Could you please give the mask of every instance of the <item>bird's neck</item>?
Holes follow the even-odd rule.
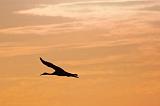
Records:
[[[48,73],[48,75],[53,75],[53,73]]]
[[[53,75],[53,73],[43,73],[45,74],[41,74],[44,75]]]

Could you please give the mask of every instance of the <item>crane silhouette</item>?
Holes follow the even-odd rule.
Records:
[[[65,71],[61,68],[51,63],[44,60],[40,57],[41,62],[45,65],[55,70],[53,73],[49,73],[45,72],[42,74],[40,75],[52,75],[63,76],[72,77],[79,78],[78,75],[79,74],[73,74]]]

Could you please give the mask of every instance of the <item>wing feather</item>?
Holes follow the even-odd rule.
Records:
[[[54,69],[55,70],[59,70],[63,69],[51,63],[44,60],[40,57],[41,62],[45,65],[49,67]]]

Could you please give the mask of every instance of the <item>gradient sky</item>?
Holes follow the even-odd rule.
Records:
[[[0,59],[0,105],[3,106],[81,106],[160,106],[159,98],[160,98],[160,53],[160,0],[154,0],[94,0],[30,0],[1,0],[0,3]],[[79,79],[53,76],[45,77],[38,76],[44,72],[52,72],[52,70],[42,65],[39,60],[39,56],[45,59],[63,67],[67,71],[81,75]]]

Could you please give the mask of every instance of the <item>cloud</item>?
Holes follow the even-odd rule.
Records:
[[[121,59],[127,55],[123,55],[121,54],[119,55],[110,55],[103,58],[102,57],[100,58],[96,58],[98,57],[90,59],[78,60],[68,60],[64,61],[63,59],[63,61],[59,61],[59,63],[61,63],[71,66],[79,66],[84,65],[82,66],[87,65],[100,64],[104,63],[111,62]]]
[[[72,22],[70,23],[54,24],[43,25],[27,26],[18,27],[8,28],[0,29],[0,33],[5,34],[32,34],[41,35],[45,35],[49,33],[51,34],[55,33],[54,34],[56,33],[69,32],[76,30],[79,30],[88,24],[86,22],[86,24],[82,22]]]
[[[148,21],[148,24],[153,26],[154,27],[158,27],[159,29],[160,25],[160,20],[150,20],[152,21]]]
[[[56,4],[50,5],[52,4],[46,5],[41,5],[37,7],[29,9],[17,11],[13,13],[19,14],[23,14],[42,16],[65,17],[75,19],[70,22],[66,22],[57,24],[51,24],[53,23],[46,25],[42,25],[26,26],[16,27],[10,28],[0,29],[0,33],[5,34],[27,34],[44,35],[51,34],[64,33],[77,31],[84,30],[101,28],[107,30],[112,30],[112,26],[114,26],[118,24],[118,23],[122,23],[123,24],[124,23],[119,21],[123,20],[129,22],[134,20],[132,17],[137,14],[140,14],[138,8],[146,7],[152,5],[150,4],[154,4],[154,2],[146,1],[123,1],[119,2],[99,1],[87,1],[85,2],[78,2],[62,3]],[[139,15],[134,18],[136,18],[140,17],[138,20],[140,21],[143,20],[151,16],[147,16],[141,17],[142,15]],[[106,24],[110,26],[106,27]],[[132,9],[135,8],[134,10]],[[139,19],[142,18],[144,19]]]
[[[9,34],[16,35],[20,34],[20,35],[24,34],[41,35],[55,34],[73,32],[77,31],[81,31],[97,29],[97,28],[100,29],[102,28],[103,30],[105,26],[105,23],[110,24],[112,25],[107,27],[104,29],[108,29],[108,30],[114,25],[113,21],[115,20],[113,19],[109,19],[107,20],[90,20],[86,22],[85,20],[69,22],[62,23],[56,24],[39,25],[29,26],[16,27],[6,28],[0,29],[1,37],[4,34]],[[99,24],[100,23],[102,24]]]
[[[44,49],[48,49],[50,47],[36,46],[38,47],[34,46],[21,47],[15,46],[13,47],[1,47],[0,53],[0,57],[10,57],[14,56],[27,55],[31,55],[41,53],[45,52],[44,51]]]
[[[156,3],[156,5],[145,7],[140,10],[149,11],[160,12],[160,3],[158,6]]]
[[[16,56],[27,55],[31,55],[45,53],[51,49],[54,48],[68,48],[80,45],[81,44],[71,44],[73,43],[69,44],[65,44],[49,45],[45,45],[47,46],[43,45],[36,46],[32,45],[31,46],[21,45],[20,47],[19,43],[15,42],[3,42],[5,43],[0,43],[0,57],[9,57]]]
[[[92,1],[88,2],[82,2],[64,3],[52,5],[48,5],[40,6],[39,8],[35,8],[27,10],[18,11],[18,13],[29,11],[29,13],[22,13],[25,14],[32,14],[31,10],[35,10],[41,12],[42,10],[42,15],[47,11],[51,11],[51,13],[47,13],[48,15],[53,16],[57,15],[61,16],[72,17],[79,17],[81,16],[90,17],[90,15],[82,15],[87,14],[93,13],[98,14],[100,13],[108,15],[106,16],[108,17],[95,15],[97,17],[101,17],[105,19],[96,19],[78,20],[57,24],[40,25],[15,27],[11,28],[0,29],[0,36],[8,35],[22,35],[21,37],[25,36],[34,35],[49,35],[47,39],[53,38],[55,34],[65,35],[69,32],[70,35],[64,38],[60,36],[56,37],[65,42],[62,44],[53,45],[53,43],[48,46],[25,46],[23,47],[15,45],[15,47],[11,46],[10,47],[5,44],[0,43],[0,46],[8,46],[5,48],[1,47],[0,55],[4,56],[28,55],[42,53],[50,49],[55,47],[78,50],[79,49],[90,49],[103,47],[105,48],[121,47],[129,45],[143,45],[151,39],[156,39],[152,36],[158,35],[160,33],[159,29],[147,24],[151,20],[156,20],[155,15],[141,14],[138,11],[133,14],[133,11],[128,12],[128,14],[120,15],[129,10],[122,11],[124,12],[117,11],[121,5],[125,5],[131,7],[127,5],[135,6],[139,5],[144,6],[143,4],[147,4],[147,2],[149,6],[151,2],[139,1],[113,2],[99,1]],[[77,36],[78,42],[74,41],[67,43],[65,41],[73,37]],[[90,40],[92,37],[98,38],[95,40]],[[90,41],[83,42],[84,39],[88,39]],[[113,8],[111,6],[111,4],[117,6]],[[40,15],[37,11],[35,15]],[[89,11],[80,11],[83,10],[88,10]],[[115,14],[109,14],[113,12]],[[53,34],[53,37],[49,36]],[[100,38],[102,40],[96,40]],[[56,8],[59,9],[60,10],[56,10]],[[104,39],[103,41],[102,36]],[[76,12],[76,14],[73,13]]]
[[[15,13],[20,14],[38,15],[41,16],[57,16],[73,18],[79,19],[98,18],[107,17],[111,15],[123,14],[121,13],[124,12],[129,11],[129,8],[134,8],[138,5],[146,5],[150,3],[149,1],[127,1],[117,2],[99,1],[87,1],[85,2],[76,2],[66,3],[62,3],[51,5],[41,5],[38,7],[33,8],[29,9],[16,11]],[[127,9],[125,8],[126,6],[127,8]]]

